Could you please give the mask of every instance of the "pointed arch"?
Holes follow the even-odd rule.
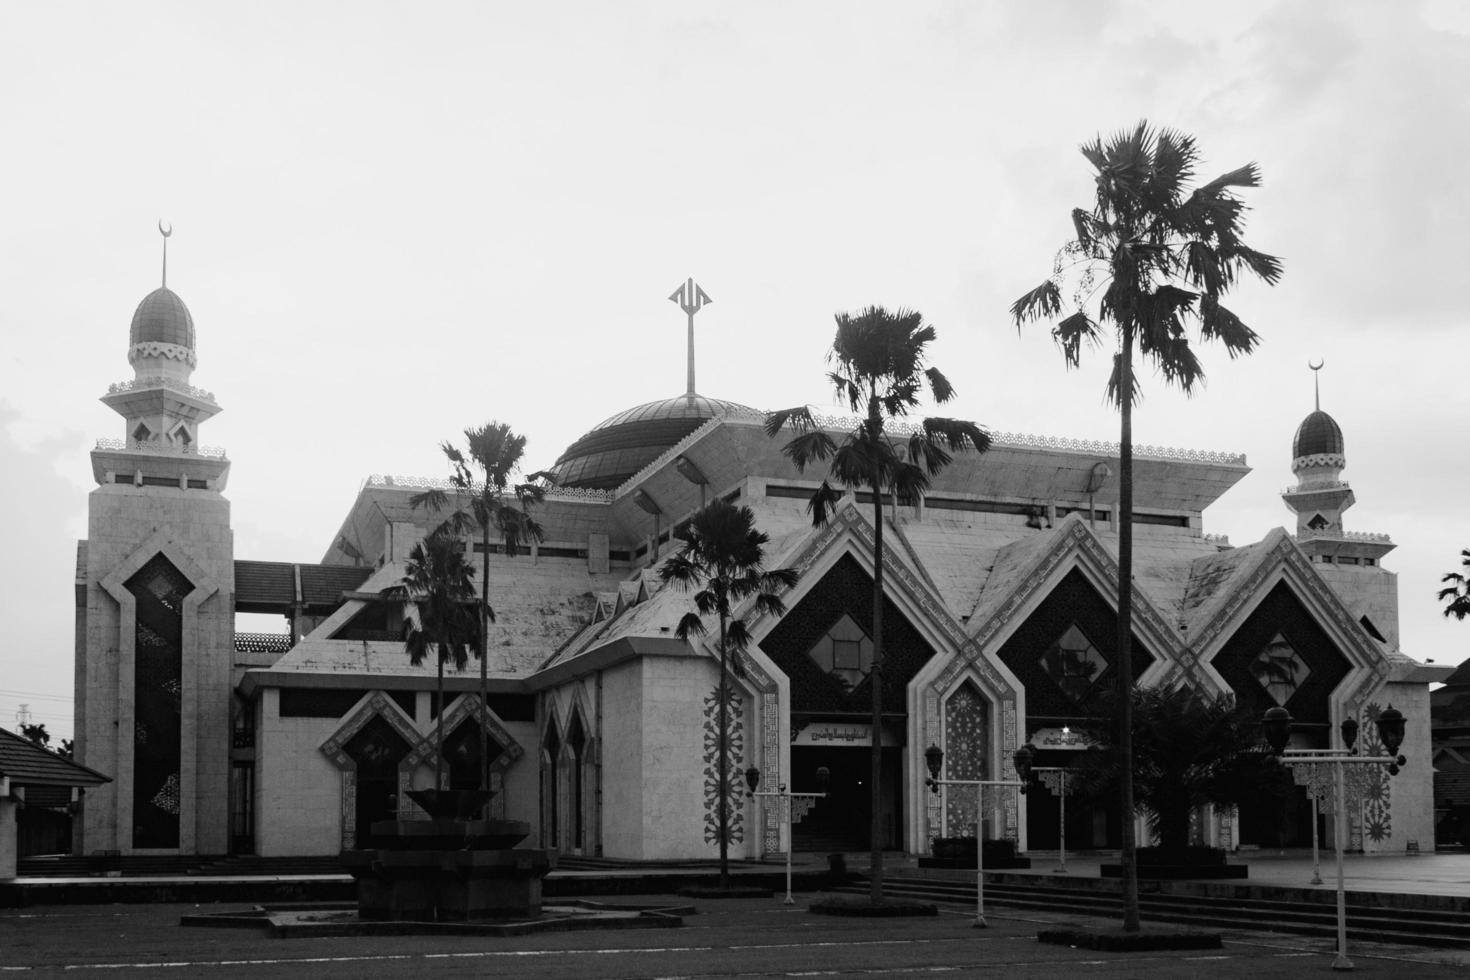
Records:
[[[375,691],[363,697],[319,748],[339,771],[341,783],[340,808],[341,848],[350,850],[364,845],[360,832],[375,814],[364,813],[365,809],[376,810],[391,794],[394,812],[407,801],[406,793],[410,787],[408,771],[401,766],[401,759],[409,754],[420,739],[419,732],[400,706],[382,691]],[[364,749],[371,748],[374,755],[393,750],[392,735],[401,741],[401,750],[392,762],[397,774],[395,787],[392,778],[380,772],[373,773],[373,787],[364,786],[358,772]],[[359,735],[372,739],[373,746],[354,744]],[[378,786],[386,778],[389,784]]]

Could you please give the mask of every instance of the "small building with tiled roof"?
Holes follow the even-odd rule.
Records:
[[[741,801],[731,817],[732,854],[753,858],[804,846],[868,847],[870,745],[881,746],[881,845],[916,853],[975,824],[975,800],[959,792],[937,797],[925,787],[924,749],[939,745],[958,778],[1009,778],[1015,748],[1036,739],[1045,765],[1066,766],[1080,747],[1063,733],[1100,721],[1103,690],[1117,678],[1118,445],[995,431],[988,453],[959,452],[917,502],[883,509],[885,678],[881,725],[870,724],[875,519],[865,494],[849,495],[816,527],[807,505],[823,474],[800,471],[765,432],[763,412],[695,394],[692,359],[687,394],[614,413],[557,456],[534,515],[544,535],[517,554],[469,534],[462,545],[493,609],[483,713],[478,664],[447,670],[440,704],[434,663],[411,664],[401,636],[414,611],[395,595],[414,547],[444,519],[415,503],[427,490],[442,490],[451,510],[468,504],[446,480],[373,475],[361,487],[337,530],[317,529],[325,551],[316,565],[235,558],[222,452],[198,448],[195,427],[215,405],[187,384],[193,346],[151,336],[135,345],[150,370],[116,392],[129,440],[97,449],[88,541],[78,550],[78,758],[118,778],[87,796],[82,851],[325,855],[356,846],[376,818],[418,814],[405,794],[433,784],[435,754],[445,753],[451,787],[472,787],[489,770],[495,814],[529,822],[536,846],[624,859],[700,859],[718,853],[718,653],[714,639],[676,636],[692,599],[658,574],[694,514],[717,498],[748,508],[766,540],[765,565],[798,572],[778,617],[747,602],[733,610],[752,638],[730,697],[729,772],[758,768],[764,786],[812,787],[819,767],[831,773],[830,792],[789,835],[775,810]],[[1350,813],[1350,847],[1377,853],[1429,848],[1433,835],[1428,684],[1449,674],[1400,650],[1395,576],[1381,565],[1391,539],[1344,530],[1342,515],[1353,503],[1340,427],[1317,408],[1291,442],[1295,485],[1282,495],[1297,524],[1236,547],[1206,532],[1207,509],[1250,471],[1241,455],[1135,446],[1133,661],[1136,682],[1230,696],[1251,712],[1288,708],[1296,747],[1336,748],[1341,721],[1368,723],[1391,704],[1408,716],[1407,766]],[[1312,807],[1299,791],[1284,812],[1201,808],[1195,821],[1201,840],[1229,848],[1311,843]],[[1048,792],[987,794],[981,825],[1027,851],[1057,848],[1061,829]],[[1069,847],[1115,847],[1123,819],[1112,804],[1067,803]],[[278,615],[280,633],[235,634],[237,611]],[[852,419],[816,419],[835,437]]]
[[[39,851],[27,845],[31,840],[56,839],[50,832],[58,824],[69,830],[72,805],[79,801],[84,790],[110,782],[109,777],[46,749],[8,730],[0,729],[0,880],[15,877],[17,859]]]

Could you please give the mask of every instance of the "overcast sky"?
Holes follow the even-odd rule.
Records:
[[[1145,372],[1137,443],[1243,452],[1254,471],[1205,514],[1206,529],[1245,544],[1294,519],[1283,505],[1294,429],[1313,404],[1308,360],[1323,358],[1322,404],[1342,425],[1356,499],[1345,527],[1393,535],[1404,649],[1416,658],[1456,663],[1470,653],[1470,625],[1443,620],[1434,592],[1469,540],[1464,275],[1470,221],[1470,5],[1459,2],[1023,3],[690,2],[122,3],[0,0],[0,129],[6,145],[0,199],[0,511],[4,516],[0,724],[12,728],[20,702],[57,737],[71,734],[74,541],[85,534],[93,440],[123,437],[123,422],[97,400],[109,383],[131,378],[126,335],[135,304],[159,283],[159,218],[173,222],[168,283],[192,309],[199,342],[194,384],[215,392],[225,411],[201,428],[201,442],[228,449],[237,558],[318,561],[369,473],[444,476],[438,441],[495,418],[529,436],[528,463],[546,467],[579,435],[619,409],[685,390],[684,315],[665,297],[692,275],[715,301],[698,316],[699,391],[761,408],[832,403],[822,375],[834,312],[876,303],[918,308],[940,331],[932,355],[960,392],[948,413],[1003,431],[1117,440],[1117,416],[1103,403],[1106,351],[1068,374],[1043,325],[1016,331],[1006,308],[1046,275],[1092,185],[1079,143],[1145,118],[1197,136],[1206,177],[1256,160],[1266,184],[1249,194],[1248,242],[1286,261],[1281,285],[1243,289],[1230,305],[1265,339],[1256,355],[1237,361],[1206,348],[1207,388],[1185,399]]]

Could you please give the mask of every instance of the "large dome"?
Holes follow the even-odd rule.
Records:
[[[709,398],[696,394],[685,394],[673,398],[641,404],[610,417],[573,443],[561,456],[550,471],[553,482],[564,487],[610,490],[619,486],[710,419],[727,414],[756,415],[755,410],[737,403]]]
[[[180,297],[164,286],[148,294],[140,303],[133,316],[130,331],[130,346],[153,342],[176,345],[193,351],[195,347],[195,330],[191,314]]]
[[[1309,456],[1326,454],[1344,456],[1344,439],[1340,428],[1331,416],[1320,410],[1316,410],[1307,416],[1298,428],[1293,441],[1293,458],[1298,459]]]

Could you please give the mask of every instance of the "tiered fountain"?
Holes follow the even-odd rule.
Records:
[[[542,880],[555,863],[548,850],[514,847],[532,832],[529,823],[522,821],[476,818],[493,796],[493,790],[410,790],[408,796],[430,815],[428,820],[387,820],[372,823],[369,847],[342,853],[343,863],[356,880],[360,919],[379,921],[463,921],[489,919],[533,918],[541,914]]]

